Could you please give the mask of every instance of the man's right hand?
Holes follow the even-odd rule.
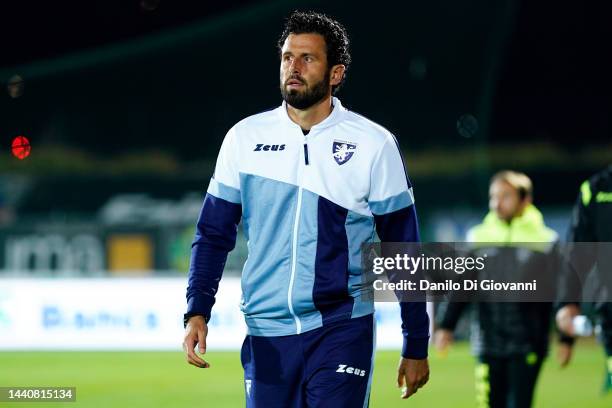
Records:
[[[574,318],[580,314],[580,310],[578,306],[574,304],[569,304],[559,309],[556,315],[556,322],[559,330],[563,333],[569,336],[574,337],[575,333],[573,322]]]
[[[185,353],[187,362],[190,364],[200,368],[207,368],[211,365],[196,354],[195,349],[196,343],[200,354],[206,354],[206,339],[208,331],[206,322],[203,316],[192,316],[188,321],[186,327],[183,345],[183,349]]]

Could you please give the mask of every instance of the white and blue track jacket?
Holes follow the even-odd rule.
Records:
[[[228,252],[234,248],[240,218],[248,243],[248,257],[242,272],[242,309],[250,336],[279,336],[299,334],[334,322],[374,313],[372,287],[362,280],[361,245],[373,241],[376,231],[382,241],[407,242],[419,240],[418,229],[413,195],[395,138],[390,132],[366,118],[347,110],[334,98],[332,112],[325,120],[313,127],[307,135],[288,116],[285,103],[278,108],[246,118],[230,129],[223,142],[198,221],[192,251],[187,297],[188,307],[186,316],[201,315],[209,318]],[[402,327],[404,336],[403,356],[409,358],[426,358],[429,322],[424,302],[401,304]]]

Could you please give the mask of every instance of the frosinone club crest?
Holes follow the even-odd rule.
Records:
[[[332,154],[334,159],[338,165],[343,165],[351,159],[355,152],[357,148],[357,144],[352,142],[348,142],[340,140],[334,140],[332,147]]]

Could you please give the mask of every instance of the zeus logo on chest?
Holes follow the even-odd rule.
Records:
[[[280,151],[284,150],[286,145],[284,144],[279,145],[277,144],[272,145],[262,144],[257,144],[254,150],[252,151]]]

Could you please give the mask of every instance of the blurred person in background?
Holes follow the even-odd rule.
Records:
[[[582,183],[574,208],[568,238],[569,243],[590,243],[601,242],[608,243],[612,242],[612,165]],[[570,251],[570,260],[577,269],[576,274],[569,274],[568,277],[579,276],[586,277],[594,267],[599,268],[600,286],[605,287],[609,292],[603,296],[611,296],[610,280],[612,273],[612,266],[610,262],[610,253],[605,256],[590,252],[597,250],[597,246],[588,244],[574,246],[575,251]],[[604,385],[604,392],[612,392],[612,302],[601,301],[594,305],[600,320],[601,336],[606,356],[606,361]],[[556,318],[559,329],[570,336],[576,335],[575,318],[581,314],[580,304],[576,302],[568,302],[558,312]],[[573,292],[575,296],[569,295],[574,300],[579,297],[582,286],[581,282],[574,279],[567,279],[565,294]]]
[[[548,348],[553,306],[553,302],[479,302],[474,304],[472,324],[472,349],[478,360],[476,369],[477,406],[500,408],[521,408],[531,406],[536,382]],[[478,248],[510,247],[518,249],[503,254],[513,257],[496,263],[512,268],[515,277],[535,264],[544,266],[549,270],[536,272],[555,275],[558,263],[550,261],[558,258],[554,255],[554,244],[557,240],[557,234],[545,225],[542,214],[532,203],[533,191],[531,180],[526,174],[513,171],[501,171],[492,177],[489,189],[489,211],[482,223],[468,230],[467,241],[479,244]],[[449,302],[441,303],[436,321],[438,326],[434,339],[435,347],[445,353],[453,340],[453,332],[468,302]],[[565,336],[559,346],[558,357],[562,366],[568,365],[572,354],[572,339]],[[487,251],[488,263],[502,256],[500,251]],[[525,243],[546,243],[551,245],[525,245]]]
[[[235,246],[237,226],[242,219],[249,252],[242,274],[242,309],[249,330],[241,351],[247,407],[368,406],[375,344],[374,307],[370,287],[362,284],[361,245],[372,240],[375,229],[383,241],[408,242],[420,240],[411,186],[407,178],[398,146],[392,134],[380,126],[344,108],[334,94],[343,81],[350,61],[347,32],[340,23],[324,15],[311,12],[294,12],[289,18],[279,41],[281,93],[284,101],[280,107],[245,119],[234,126],[224,139],[198,222],[192,253],[187,297],[188,303],[184,348],[188,363],[205,369],[210,365],[193,351],[197,343],[201,354],[206,352],[207,325],[228,252]],[[425,302],[400,303],[404,344],[397,373],[398,386],[406,385],[402,397],[407,398],[428,382],[429,372],[427,354],[429,331]]]

